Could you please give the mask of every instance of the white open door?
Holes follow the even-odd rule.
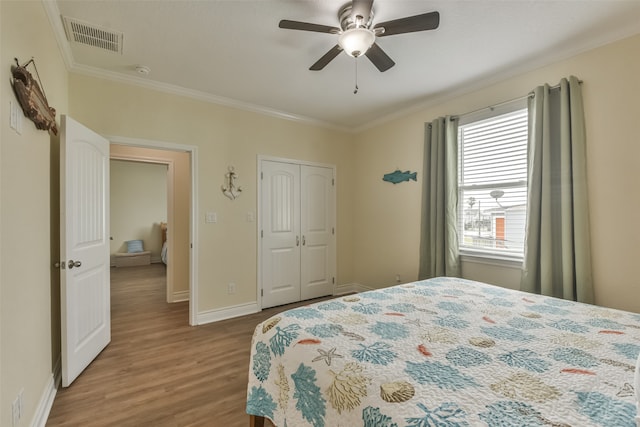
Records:
[[[61,115],[60,151],[61,241],[61,304],[62,386],[68,387],[110,341],[109,209],[109,141],[67,116]]]

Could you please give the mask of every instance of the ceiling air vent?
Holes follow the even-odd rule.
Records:
[[[63,16],[64,25],[67,37],[69,41],[79,43],[122,54],[123,33],[104,28],[69,17]]]

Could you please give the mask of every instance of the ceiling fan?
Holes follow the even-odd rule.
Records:
[[[338,15],[340,28],[336,27],[290,20],[280,20],[279,28],[334,34],[338,35],[338,43],[309,68],[312,72],[321,70],[343,50],[350,56],[357,58],[363,54],[382,72],[386,71],[395,65],[394,61],[384,52],[376,42],[376,37],[381,37],[406,33],[436,29],[439,25],[439,12],[433,12],[392,20],[372,25],[373,17],[373,0],[353,0],[340,8]]]

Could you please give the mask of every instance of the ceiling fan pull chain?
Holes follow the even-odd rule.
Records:
[[[356,94],[358,93],[358,75],[357,71],[358,67],[357,68],[358,62],[358,57],[354,58],[355,62],[355,89],[353,93]]]

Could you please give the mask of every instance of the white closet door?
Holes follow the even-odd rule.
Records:
[[[262,179],[261,192],[261,203],[262,227],[261,250],[262,306],[264,308],[295,302],[300,300],[300,172],[300,167],[296,164],[284,163],[262,160],[261,165]]]
[[[333,168],[306,166],[302,165],[301,170],[301,233],[302,237],[301,256],[301,300],[310,299],[333,294],[335,271],[335,202]]]

